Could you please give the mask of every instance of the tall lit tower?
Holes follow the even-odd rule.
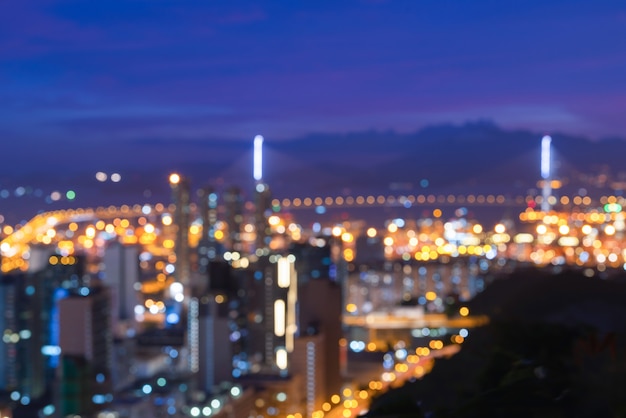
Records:
[[[541,147],[541,175],[543,184],[542,189],[542,201],[541,208],[543,212],[548,212],[551,208],[551,204],[549,203],[549,199],[552,195],[551,178],[551,136],[546,135],[542,138]]]
[[[190,271],[190,259],[188,238],[188,234],[190,222],[190,185],[189,180],[176,173],[172,173],[169,178],[169,181],[172,192],[172,199],[175,206],[174,221],[176,230],[175,249],[176,256],[175,275],[179,281],[185,285],[189,285]]]
[[[268,236],[267,230],[268,228],[267,219],[265,212],[271,208],[271,193],[268,185],[263,182],[262,167],[263,163],[262,152],[262,148],[264,140],[263,136],[257,135],[254,139],[253,175],[255,182],[255,211],[256,249],[267,247],[266,237]]]

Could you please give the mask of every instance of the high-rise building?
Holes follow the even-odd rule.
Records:
[[[229,318],[225,309],[226,299],[224,295],[219,294],[214,296],[210,295],[200,300],[198,316],[198,351],[199,355],[198,368],[198,389],[207,393],[212,391],[220,383],[232,380],[232,347],[230,336]]]
[[[202,237],[198,244],[198,272],[204,274],[208,272],[208,266],[211,261],[215,260],[218,253],[218,248],[217,241],[215,237],[215,230],[218,217],[218,195],[212,186],[208,186],[199,190],[198,194],[200,201],[199,205],[200,215],[202,220],[203,230]]]
[[[123,337],[127,335],[127,331],[134,329],[134,309],[138,302],[137,291],[135,286],[139,281],[139,252],[138,247],[134,246],[124,245],[116,241],[114,241],[106,248],[104,256],[104,281],[110,287],[112,295],[111,316],[111,324],[114,337]]]
[[[342,336],[342,290],[341,285],[325,278],[305,282],[298,291],[307,297],[300,298],[299,305],[299,321],[300,328],[299,333],[300,337],[323,335],[323,340],[311,340],[314,344],[315,350],[320,350],[324,353],[317,351],[316,358],[323,358],[323,369],[324,380],[323,385],[315,387],[315,399],[321,397],[327,399],[331,394],[339,393],[342,382],[340,362],[340,340]],[[308,340],[306,340],[307,350],[312,350]]]
[[[63,369],[66,373],[61,375],[61,387],[67,388],[66,384],[72,385],[81,384],[81,397],[86,396],[92,400],[93,404],[79,403],[88,411],[66,411],[74,414],[88,413],[110,400],[112,386],[111,375],[112,341],[110,329],[110,294],[108,288],[101,286],[89,288],[84,287],[77,289],[67,297],[59,301],[60,338],[59,343],[61,349]],[[71,405],[74,391],[62,389],[60,401],[61,405]],[[89,393],[83,394],[85,387],[89,389]],[[64,399],[63,396],[70,396],[71,399]]]
[[[299,374],[302,378],[297,381],[301,383],[299,390],[304,395],[306,406],[306,417],[312,417],[314,410],[321,410],[323,402],[328,398],[328,394],[333,393],[326,390],[326,375],[327,371],[325,355],[326,355],[324,334],[318,332],[317,334],[305,335],[296,338],[294,351],[291,356],[291,361],[292,365],[291,370],[293,374]]]
[[[241,191],[241,189],[235,186],[230,186],[224,194],[225,218],[228,229],[228,250],[233,251],[242,251],[241,235],[243,220],[243,197]]]
[[[188,179],[178,174],[171,174],[169,178],[170,186],[172,190],[172,200],[175,206],[174,221],[176,231],[175,248],[176,257],[175,272],[175,276],[179,282],[186,286],[189,284],[191,272],[190,263],[189,240],[189,233],[191,210],[191,198],[190,183]]]
[[[258,182],[255,187],[255,207],[254,218],[256,235],[255,246],[258,249],[268,247],[271,239],[271,231],[268,222],[268,214],[271,210],[271,192],[269,186],[261,182]]]

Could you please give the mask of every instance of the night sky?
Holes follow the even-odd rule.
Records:
[[[179,160],[186,158],[173,147],[166,156],[158,152],[134,156],[131,145],[159,141],[251,141],[255,134],[263,134],[267,141],[283,141],[316,132],[337,133],[373,130],[411,132],[431,124],[488,119],[507,129],[523,128],[541,132],[557,131],[594,138],[626,135],[626,3],[617,0],[439,1],[265,1],[108,0],[96,1],[26,0],[0,3],[0,125],[1,151],[0,185],[12,190],[18,183],[51,172],[60,176],[67,167],[79,166],[86,170],[110,169],[139,162],[166,166],[173,154]]]

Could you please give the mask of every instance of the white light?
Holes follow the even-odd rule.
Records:
[[[287,353],[286,349],[282,348],[279,348],[276,352],[276,363],[279,368],[279,369],[284,370],[287,368],[288,362]]]
[[[217,399],[213,399],[210,404],[212,408],[217,409],[221,406],[221,402]]]
[[[240,396],[241,393],[241,389],[237,386],[235,386],[231,388],[230,392],[231,396],[236,397]]]
[[[285,317],[285,302],[279,299],[274,302],[274,332],[276,336],[281,337],[285,335],[286,328]]]
[[[179,282],[175,282],[171,284],[169,288],[170,294],[173,296],[177,296],[175,295],[179,294],[183,293],[184,289],[183,284]]]
[[[541,168],[541,175],[543,179],[548,179],[550,176],[550,155],[551,137],[547,135],[542,138]]]
[[[200,409],[197,407],[192,407],[190,410],[190,414],[195,417],[198,417],[200,414]]]
[[[278,272],[277,283],[280,288],[287,288],[290,286],[290,282],[291,264],[288,258],[283,257],[278,260]]]
[[[262,178],[262,146],[264,138],[260,135],[256,135],[254,139],[254,160],[253,175],[255,180],[260,181]]]
[[[116,183],[121,181],[121,175],[118,173],[114,173],[112,174],[111,174],[110,178],[112,182],[116,182]]]
[[[61,348],[58,346],[46,345],[41,347],[41,353],[44,355],[54,356],[57,356],[61,354]]]
[[[107,180],[108,177],[106,173],[102,172],[97,172],[95,176],[96,178],[99,182],[103,182]]]

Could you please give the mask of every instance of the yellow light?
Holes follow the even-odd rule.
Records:
[[[215,239],[219,241],[223,239],[224,237],[224,232],[221,230],[216,230],[214,234]]]
[[[336,226],[332,228],[332,235],[336,237],[337,237],[341,236],[343,231],[341,227],[337,226]]]
[[[466,307],[461,307],[459,310],[459,314],[464,317],[469,315],[469,309]]]
[[[398,226],[394,223],[390,223],[387,228],[390,233],[394,233],[397,232],[398,228]]]
[[[391,237],[385,237],[383,241],[385,246],[392,246],[394,242],[393,238]]]
[[[505,232],[506,231],[506,227],[502,224],[500,223],[496,225],[495,224],[494,230],[496,233],[501,234]]]
[[[179,183],[180,181],[180,176],[176,173],[172,173],[169,177],[169,182],[173,185],[175,185]]]
[[[331,401],[333,404],[337,404],[339,403],[341,399],[339,395],[335,394],[331,396]]]
[[[3,229],[3,233],[6,235],[11,235],[13,233],[14,229],[9,225],[5,225]]]
[[[349,388],[344,388],[344,390],[342,392],[343,396],[346,397],[350,397],[352,394],[352,390]]]
[[[279,348],[276,352],[276,365],[277,365],[279,369],[284,370],[286,369],[288,364],[287,351],[283,348]]]
[[[278,260],[277,273],[277,283],[280,288],[287,288],[290,286],[291,270],[291,264],[288,258],[283,257]]]
[[[279,337],[285,336],[285,330],[286,326],[285,319],[286,312],[285,311],[285,301],[279,299],[274,302],[274,334]]]
[[[195,225],[191,225],[189,229],[189,233],[193,235],[196,235],[200,233],[201,229],[199,226],[194,224]]]
[[[163,225],[168,226],[172,224],[173,220],[171,216],[167,215],[162,217],[162,221]]]
[[[74,232],[78,229],[78,225],[75,223],[73,222],[69,224],[68,227],[69,230]]]
[[[356,304],[350,303],[346,305],[346,310],[347,312],[352,313],[356,312],[357,308]]]
[[[350,262],[354,260],[354,252],[352,249],[348,248],[345,248],[343,252],[344,259],[348,262]]]
[[[537,233],[541,235],[545,234],[547,231],[547,227],[545,225],[541,224],[539,224],[536,228]]]
[[[482,233],[483,229],[482,225],[478,224],[475,224],[472,229],[472,230],[475,234],[479,234]]]
[[[559,233],[563,235],[567,235],[569,233],[570,229],[568,225],[563,225],[559,226]]]
[[[435,292],[431,291],[427,291],[429,292],[426,292],[425,296],[428,301],[433,301],[435,300],[437,296]]]
[[[165,239],[163,242],[163,247],[169,249],[175,248],[174,247],[175,245],[174,240],[169,239]]]
[[[440,218],[442,215],[442,211],[439,209],[435,209],[433,212],[433,217],[438,218]]]
[[[220,294],[219,294],[215,296],[215,302],[219,304],[223,303],[225,300],[224,296]]]
[[[273,215],[268,218],[268,223],[272,226],[276,226],[280,223],[280,219],[278,216],[274,215]]]
[[[322,410],[326,412],[330,411],[331,407],[330,403],[326,402],[324,402],[322,406]]]
[[[348,243],[354,242],[353,241],[354,238],[352,234],[348,232],[344,232],[341,236],[343,242]]]
[[[144,227],[144,231],[149,234],[154,233],[155,229],[153,225],[151,224],[146,224]]]
[[[372,227],[369,227],[367,231],[367,236],[371,238],[372,238],[376,237],[377,233],[376,229]]]

